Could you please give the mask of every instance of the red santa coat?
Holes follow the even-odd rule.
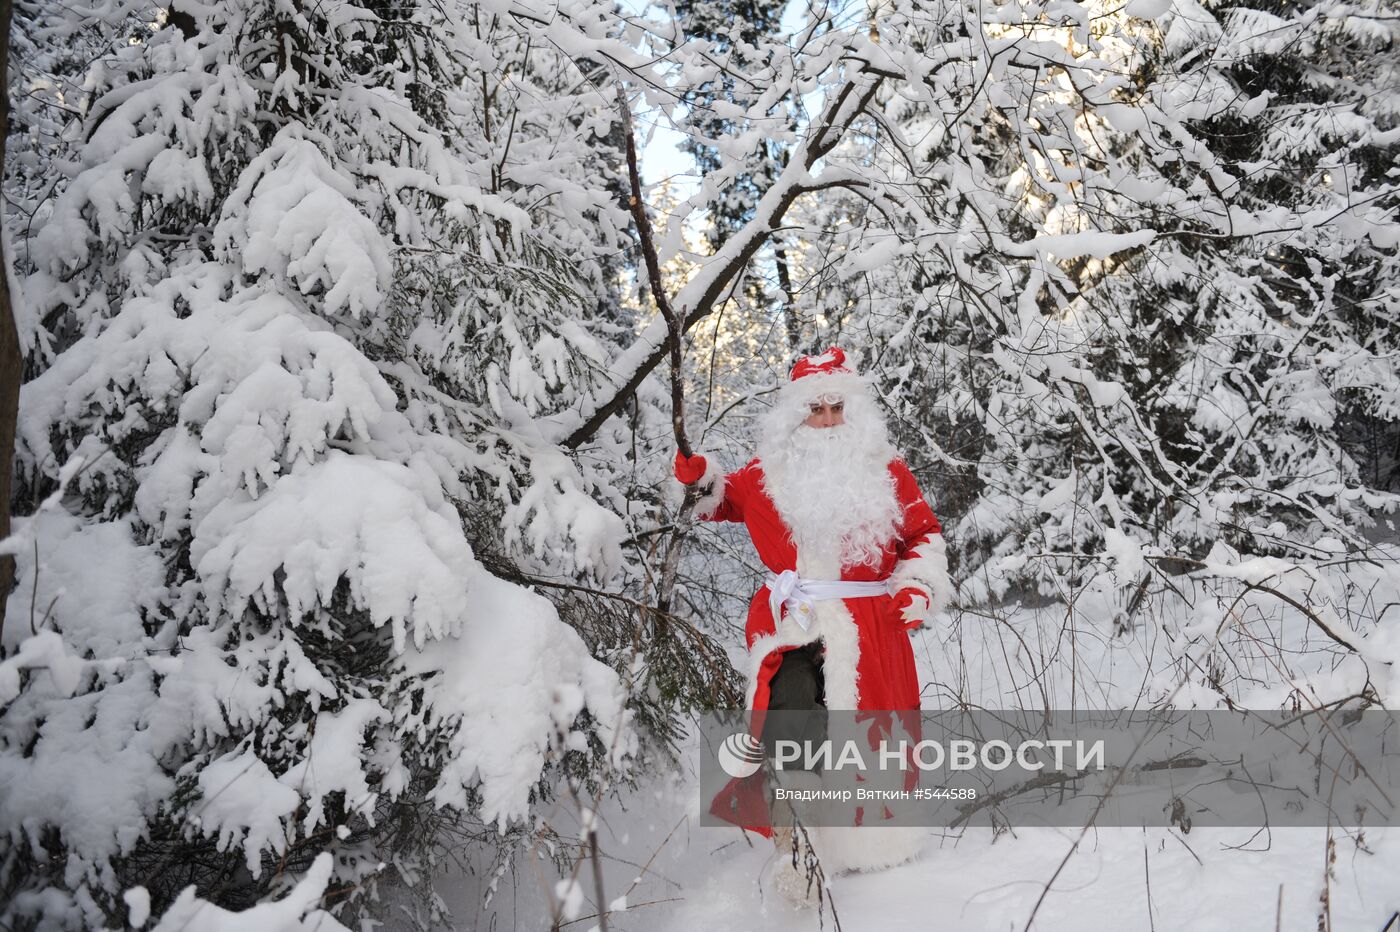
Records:
[[[824,676],[828,709],[917,710],[920,706],[920,689],[906,622],[894,608],[894,597],[885,595],[818,602],[813,605],[809,626],[805,631],[785,609],[782,619],[774,619],[769,606],[769,589],[766,584],[751,598],[745,631],[749,654],[747,707],[758,711],[768,708],[770,682],[786,650],[819,640],[825,642]],[[947,604],[951,588],[941,527],[905,463],[897,458],[888,464],[902,516],[895,536],[884,546],[878,561],[841,567],[839,579],[856,581],[891,580],[891,592],[910,586],[923,589],[931,600],[930,618]],[[756,459],[719,481],[719,475],[708,473],[700,481],[705,493],[696,510],[702,520],[744,522],[761,562],[774,574],[792,569],[805,576],[817,577],[805,564],[773,500],[765,488],[762,463]]]
[[[785,609],[781,619],[773,619],[767,584],[752,597],[747,618],[746,639],[749,650],[747,707],[757,713],[750,724],[757,734],[762,732],[762,711],[768,708],[771,681],[785,651],[820,639],[825,649],[823,672],[828,709],[903,711],[901,727],[917,741],[920,689],[906,621],[895,608],[893,595],[814,602],[805,631]],[[883,547],[878,561],[841,567],[841,580],[889,580],[891,593],[908,586],[922,589],[930,598],[929,619],[946,607],[951,591],[941,527],[904,462],[896,458],[888,464],[902,516],[894,535]],[[823,578],[797,550],[788,527],[764,484],[762,462],[758,458],[725,477],[708,471],[700,481],[704,494],[696,509],[702,520],[744,522],[761,562],[773,573],[793,570],[810,578]],[[809,829],[828,871],[878,869],[906,861],[918,851],[924,834],[918,829],[875,828],[892,814],[887,810],[870,813],[857,808],[855,827]],[[710,805],[712,814],[769,837],[764,779],[762,772],[745,779],[731,780]],[[877,714],[870,719],[872,746],[877,734],[889,734],[894,723]],[[917,775],[907,772],[904,789],[912,789]]]
[[[776,575],[790,570],[807,580],[886,581],[889,594],[913,586],[928,596],[930,619],[948,603],[951,589],[941,528],[906,465],[893,454],[871,386],[851,369],[843,351],[833,347],[824,354],[798,359],[759,428],[759,458],[725,476],[706,459],[697,514],[703,520],[744,522],[761,562]],[[758,736],[769,703],[771,682],[786,650],[820,640],[824,648],[823,674],[827,709],[856,711],[855,723],[866,728],[871,747],[898,727],[917,740],[920,692],[908,627],[890,594],[812,602],[801,620],[785,609],[775,619],[766,584],[752,598],[746,624],[749,727]],[[876,806],[875,811],[856,806],[852,825],[809,827],[809,836],[828,871],[876,869],[905,861],[918,851],[925,833],[898,825],[888,808]],[[893,489],[881,482],[878,464],[869,476],[859,461],[831,498],[847,511],[839,516],[824,512],[826,498],[819,486],[797,480],[805,466],[792,445],[816,404],[828,404],[835,397],[845,405],[839,442],[850,444],[851,455],[876,464],[886,462]],[[763,770],[747,778],[731,780],[712,802],[709,810],[720,818],[769,835]],[[868,510],[865,528],[892,527],[888,541],[857,535],[851,548],[852,508]],[[842,563],[847,549],[853,549],[865,562]],[[814,468],[825,469],[825,451],[813,459]],[[903,775],[906,790],[917,776],[907,769]],[[771,476],[764,473],[763,456],[775,467]]]

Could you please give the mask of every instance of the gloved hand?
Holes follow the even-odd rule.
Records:
[[[927,621],[931,604],[930,596],[922,587],[912,586],[900,589],[894,596],[894,606],[906,628],[916,627]]]
[[[674,462],[674,473],[677,479],[684,485],[691,485],[698,481],[704,476],[707,466],[707,460],[703,455],[697,454],[687,457],[678,450]]]

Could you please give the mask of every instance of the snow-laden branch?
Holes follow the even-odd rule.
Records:
[[[858,68],[832,93],[822,113],[793,152],[789,162],[758,203],[754,217],[703,264],[672,301],[686,331],[713,312],[730,285],[783,222],[790,208],[802,195],[826,186],[825,179],[811,175],[816,163],[837,146],[854,121],[869,105],[885,78]],[[668,329],[664,318],[654,318],[634,344],[617,357],[612,366],[612,393],[591,408],[560,424],[556,431],[562,445],[573,449],[588,441],[611,415],[617,412],[667,354]],[[850,183],[844,176],[839,183]]]

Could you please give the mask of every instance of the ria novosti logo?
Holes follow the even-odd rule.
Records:
[[[722,770],[728,775],[737,779],[744,779],[754,774],[762,767],[765,755],[763,746],[757,738],[746,732],[731,734],[721,745],[717,754],[718,762]]]
[[[778,739],[773,742],[773,767],[778,771],[797,769],[811,771],[903,772],[912,769],[929,772],[984,770],[997,773],[1013,767],[1033,774],[1048,767],[1058,772],[1071,768],[1081,772],[1105,769],[1105,739],[1087,741],[1080,739],[1024,740],[1015,744],[997,739],[982,741],[955,739],[946,743],[935,740],[880,742],[876,748],[863,747],[863,742],[848,739],[839,743],[828,739],[818,742]],[[749,732],[730,733],[715,753],[721,769],[730,776],[741,780],[759,771],[767,758],[764,745]]]

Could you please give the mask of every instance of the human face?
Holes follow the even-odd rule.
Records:
[[[804,425],[815,428],[829,428],[844,424],[844,400],[839,397],[835,398],[825,397],[811,403],[809,416],[804,420]]]

